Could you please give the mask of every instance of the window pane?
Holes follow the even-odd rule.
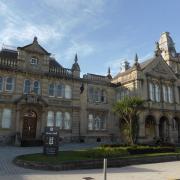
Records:
[[[5,109],[3,110],[2,119],[2,128],[10,128],[11,126],[11,109]]]
[[[63,120],[62,116],[62,112],[57,112],[56,115],[56,127],[60,127],[58,128],[62,129],[62,120]]]
[[[155,87],[155,93],[156,101],[159,102],[160,102],[160,89],[159,85],[156,84]]]
[[[101,120],[98,116],[95,118],[95,122],[94,127],[95,125],[95,130],[99,130],[101,125]]]
[[[54,126],[54,113],[51,111],[48,112],[47,122],[47,126]]]
[[[25,80],[24,83],[24,92],[25,94],[29,94],[30,92],[30,80]]]
[[[163,86],[163,96],[164,102],[167,102],[168,100],[168,95],[167,88],[164,84]]]
[[[70,113],[66,112],[65,111],[64,118],[64,129],[71,129],[71,118]]]
[[[68,85],[66,85],[65,88],[65,98],[70,99],[71,99],[72,95],[71,91],[71,87]]]
[[[34,93],[36,94],[40,94],[40,85],[39,81],[35,81],[34,84]]]
[[[0,91],[4,90],[3,89],[3,79],[4,78],[0,77]]]
[[[54,96],[54,84],[50,84],[49,87],[49,96]]]
[[[7,77],[6,80],[6,90],[8,91],[12,91],[13,89],[13,84],[14,86],[13,82],[13,78],[9,77]]]
[[[89,114],[88,119],[88,130],[93,130],[93,115],[91,114]]]
[[[64,97],[64,85],[61,84],[57,86],[57,97]]]
[[[172,87],[169,86],[168,89],[168,100],[171,104],[173,102],[173,98]]]

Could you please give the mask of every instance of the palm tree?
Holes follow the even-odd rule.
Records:
[[[126,128],[127,135],[129,140],[128,144],[133,145],[134,145],[135,138],[134,138],[137,133],[136,131],[135,133],[135,125],[137,125],[136,121],[138,117],[138,115],[140,111],[140,107],[143,105],[144,101],[140,97],[132,96],[126,96],[121,100],[117,101],[113,107],[113,111],[119,116],[121,122],[123,121]]]

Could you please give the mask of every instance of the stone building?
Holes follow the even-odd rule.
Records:
[[[112,107],[115,102],[127,95],[133,95],[143,97],[145,103],[140,115],[138,122],[139,126],[138,142],[143,143],[149,143],[160,137],[165,141],[179,143],[180,136],[179,132],[180,90],[180,54],[176,52],[174,43],[168,32],[164,32],[161,36],[154,53],[154,57],[142,63],[138,63],[138,55],[135,56],[135,62],[131,68],[126,61],[125,70],[112,77],[109,68],[107,76],[91,74],[86,74],[80,77],[80,68],[77,55],[75,55],[74,62],[71,69],[65,68],[54,59],[38,42],[36,36],[32,43],[23,47],[18,47],[15,51],[4,47],[0,52],[0,144],[9,143],[16,143],[22,141],[30,141],[41,140],[45,126],[55,126],[59,127],[60,138],[62,142],[75,142],[79,141],[86,142],[123,142],[123,137],[120,130],[118,117],[112,111]]]

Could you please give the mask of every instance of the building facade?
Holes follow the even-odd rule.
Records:
[[[138,143],[150,143],[156,138],[161,138],[165,141],[179,143],[180,139],[179,129],[180,107],[180,54],[176,52],[175,46],[169,33],[165,32],[161,36],[159,41],[156,46],[154,57],[142,63],[138,63],[138,56],[136,55],[134,64],[130,67],[126,62],[125,70],[112,77],[109,69],[106,76],[91,74],[86,74],[80,77],[80,68],[77,55],[75,55],[74,62],[71,69],[65,68],[61,65],[40,45],[35,37],[32,43],[23,47],[19,47],[15,50],[4,48],[0,51],[0,144],[11,143],[17,144],[25,140],[41,140],[46,126],[55,126],[59,127],[60,138],[62,142],[124,142],[124,138],[121,132],[121,126],[119,122],[119,118],[113,113],[112,107],[115,102],[127,95],[140,96],[146,101],[141,111],[138,121],[139,126],[138,139]]]

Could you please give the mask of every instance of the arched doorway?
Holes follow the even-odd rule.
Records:
[[[160,118],[159,125],[159,136],[162,140],[163,141],[168,141],[169,137],[169,127],[168,118],[164,116]]]
[[[36,138],[36,134],[37,120],[37,115],[34,111],[30,110],[26,112],[23,115],[23,126],[22,135],[22,139],[34,139]]]
[[[156,135],[155,125],[156,123],[154,116],[150,115],[148,115],[145,120],[145,135],[148,141],[153,141]]]

